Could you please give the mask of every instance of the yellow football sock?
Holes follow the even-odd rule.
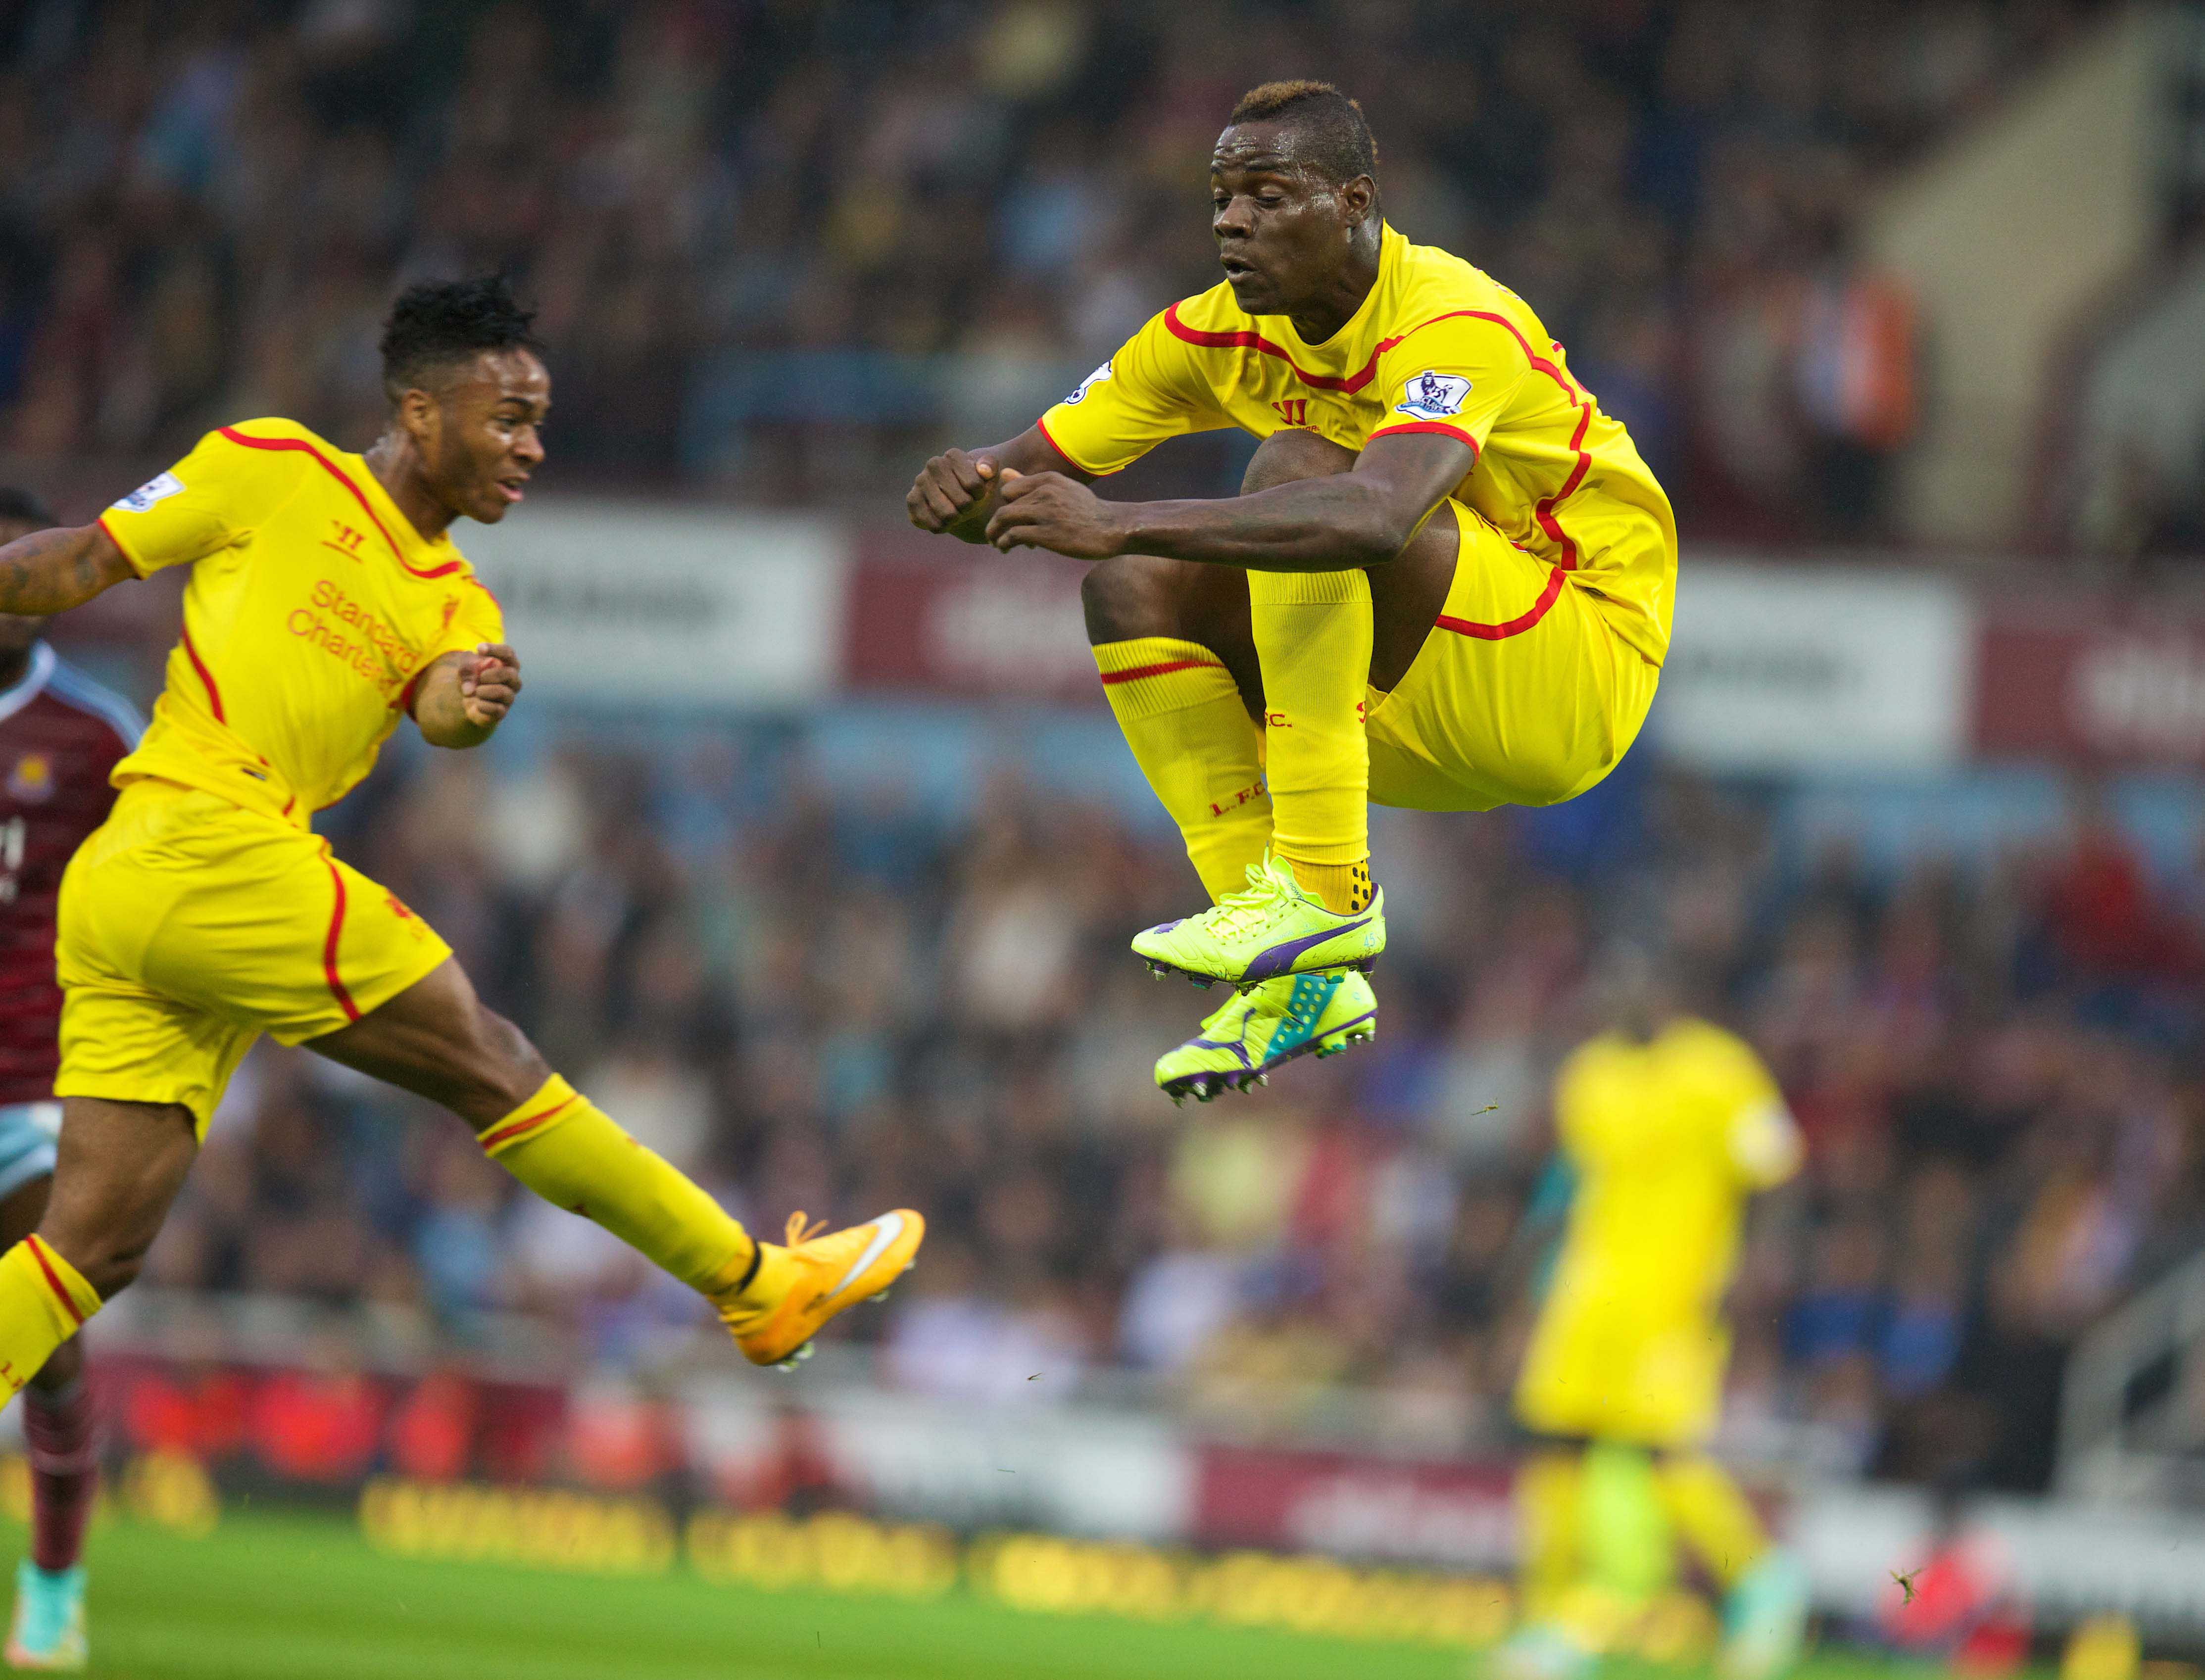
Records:
[[[1519,1588],[1524,1618],[1536,1620],[1555,1613],[1578,1576],[1582,1558],[1582,1463],[1577,1451],[1559,1450],[1540,1452],[1526,1461],[1516,1477],[1515,1499],[1519,1539]]]
[[[1261,761],[1262,739],[1231,676],[1214,653],[1195,643],[1165,638],[1141,638],[1102,644],[1093,650],[1106,694],[1135,758],[1163,806],[1180,828],[1192,862],[1213,899],[1244,886],[1247,866],[1260,862],[1270,842],[1272,808]]]
[[[37,1236],[30,1236],[0,1255],[0,1385],[5,1385],[0,1403],[20,1391],[63,1342],[70,1339],[102,1303],[97,1292],[66,1258]]]
[[[1675,1527],[1714,1578],[1727,1590],[1759,1563],[1771,1544],[1760,1517],[1730,1475],[1715,1459],[1697,1453],[1669,1457],[1657,1467],[1656,1476],[1663,1503]]]
[[[1584,1457],[1582,1506],[1588,1579],[1617,1604],[1643,1606],[1667,1587],[1674,1576],[1674,1556],[1668,1511],[1661,1497],[1650,1454],[1643,1448],[1616,1442],[1596,1441],[1589,1447]]]
[[[1249,572],[1251,618],[1265,691],[1268,781],[1273,800],[1273,850],[1292,865],[1302,886],[1338,914],[1358,908],[1353,865],[1364,864],[1367,902],[1369,756],[1363,715],[1373,641],[1373,612],[1368,576],[1354,570],[1337,573]]]
[[[710,1296],[720,1297],[736,1285],[770,1283],[786,1250],[755,1241],[713,1198],[574,1090],[556,1073],[531,1099],[478,1135],[484,1151],[538,1196],[599,1224],[675,1277]]]

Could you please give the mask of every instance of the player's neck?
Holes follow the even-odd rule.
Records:
[[[27,673],[37,643],[33,642],[19,649],[0,649],[0,692],[12,689],[21,682]]]
[[[371,472],[419,534],[426,541],[434,542],[444,534],[455,516],[431,491],[422,459],[412,442],[401,430],[387,430],[362,456]]]
[[[1288,318],[1303,342],[1311,345],[1323,343],[1343,328],[1357,313],[1376,282],[1381,264],[1382,223],[1374,213],[1357,231],[1351,241],[1347,258],[1328,279],[1319,295],[1289,311]]]

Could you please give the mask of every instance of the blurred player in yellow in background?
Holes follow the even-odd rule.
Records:
[[[1807,1606],[1804,1575],[1795,1559],[1774,1546],[1748,1500],[1704,1447],[1718,1422],[1730,1337],[1721,1313],[1750,1197],[1792,1177],[1802,1159],[1799,1136],[1771,1075],[1744,1042],[1679,1012],[1645,954],[1626,949],[1609,958],[1602,982],[1609,1028],[1573,1052],[1559,1072],[1553,1105],[1561,1165],[1574,1181],[1563,1241],[1515,1394],[1518,1419],[1542,1440],[1521,1472],[1519,1492],[1524,1625],[1500,1656],[1506,1673],[1567,1677],[1626,1638],[1673,1576],[1680,1538],[1727,1596],[1724,1671],[1743,1680],[1763,1680],[1788,1668],[1802,1651]]]

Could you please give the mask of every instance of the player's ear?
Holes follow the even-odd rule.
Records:
[[[1340,190],[1338,197],[1346,223],[1351,229],[1360,225],[1368,215],[1376,201],[1376,187],[1375,181],[1368,175],[1359,175],[1344,185]]]
[[[440,429],[441,417],[437,401],[434,395],[418,386],[409,388],[399,396],[396,409],[397,422],[418,447],[426,451],[433,445]]]

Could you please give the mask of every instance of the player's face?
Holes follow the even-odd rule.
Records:
[[[1223,131],[1212,157],[1213,229],[1227,282],[1241,307],[1252,314],[1292,314],[1307,302],[1326,298],[1350,252],[1350,236],[1364,211],[1344,201],[1344,190],[1296,161],[1291,152],[1292,134],[1275,122],[1248,122]]]
[[[545,455],[539,432],[550,410],[550,378],[542,361],[530,350],[484,352],[455,374],[437,395],[431,436],[424,440],[424,453],[439,498],[455,513],[487,524],[498,522],[523,496],[523,486]]]
[[[42,633],[49,620],[45,618],[0,614],[0,660],[11,661],[27,651]],[[0,547],[43,527],[16,520],[0,519]]]

